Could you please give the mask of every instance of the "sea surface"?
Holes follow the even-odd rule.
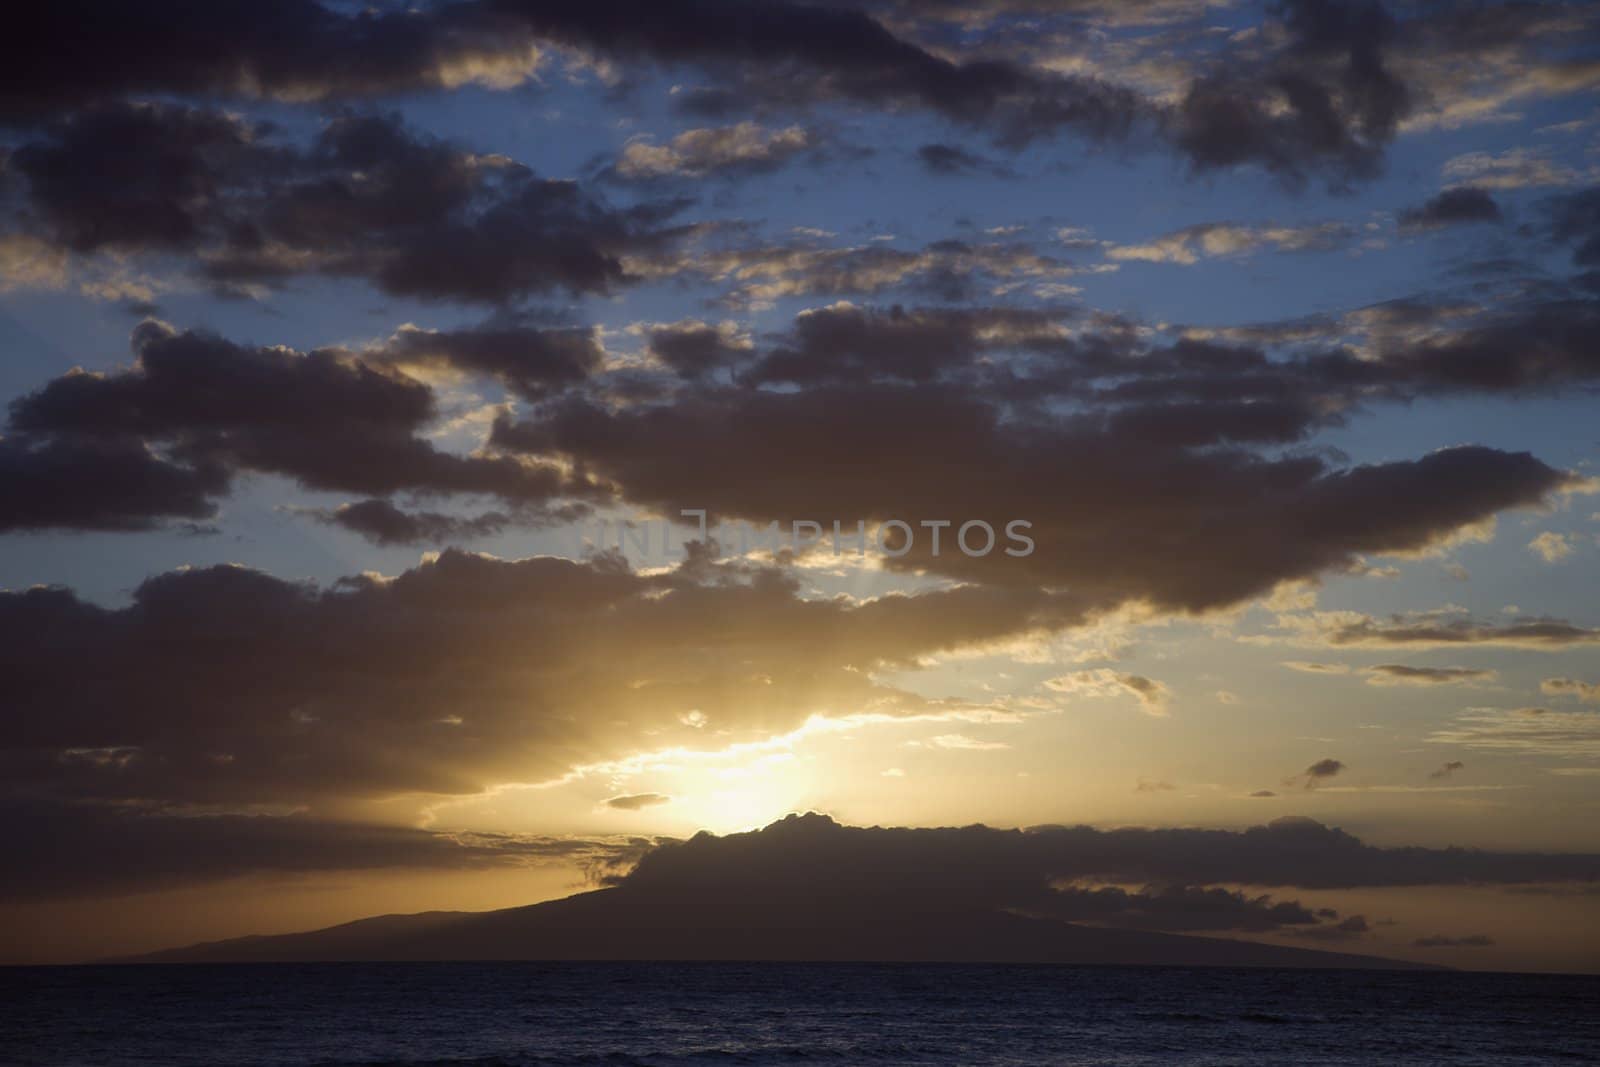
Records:
[[[1456,973],[1081,968],[1037,966],[758,964],[494,964],[195,965],[0,969],[0,1061],[8,1065],[204,1065],[210,1067],[301,1065],[766,1064],[1482,1064],[1600,1063],[1600,978]]]

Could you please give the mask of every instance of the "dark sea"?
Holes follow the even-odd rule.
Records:
[[[1600,1064],[1600,978],[1456,973],[1079,968],[1038,966],[752,964],[516,964],[179,965],[0,969],[0,1061],[8,1065],[202,1065],[220,1067],[249,1065],[826,1064]]]

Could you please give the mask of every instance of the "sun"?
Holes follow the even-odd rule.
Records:
[[[700,827],[720,834],[740,832],[764,827],[796,809],[798,794],[789,784],[781,781],[753,781],[711,790],[694,804],[693,816]]]

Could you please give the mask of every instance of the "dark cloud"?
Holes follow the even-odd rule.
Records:
[[[443,4],[389,11],[343,9],[307,0],[291,0],[263,5],[244,0],[168,0],[152,4],[65,0],[15,12],[0,50],[0,121],[24,122],[64,110],[132,94],[225,95],[299,101],[450,87],[472,81],[511,85],[532,75],[534,41],[518,20],[499,18],[482,4]]]
[[[383,499],[369,499],[345,504],[333,509],[298,509],[320,522],[340,527],[360,535],[375,544],[383,546],[457,543],[496,535],[513,525],[528,524],[528,518],[519,520],[501,512],[491,512],[469,517],[463,517],[433,512],[408,512]]]
[[[496,303],[545,292],[604,293],[626,280],[622,255],[659,249],[668,239],[658,226],[680,203],[648,203],[624,210],[614,209],[574,182],[542,179],[504,157],[486,157],[411,135],[390,118],[350,118],[332,122],[304,162],[305,176],[272,189],[256,214],[230,226],[225,244],[208,257],[206,271],[219,282],[260,281],[313,269],[329,274],[365,277],[390,294]]]
[[[411,326],[403,327],[384,342],[361,349],[358,354],[366,362],[436,370],[451,369],[461,373],[495,378],[524,399],[536,400],[583,381],[599,370],[606,356],[596,329],[577,327],[547,327],[513,321],[491,321],[474,327],[454,330],[426,330]]]
[[[1577,266],[1591,268],[1600,267],[1600,185],[1572,193],[1551,198],[1540,205],[1547,216],[1548,234],[1554,241],[1573,248],[1573,261]]]
[[[919,109],[983,130],[1009,146],[1068,131],[1094,141],[1118,141],[1146,128],[1161,133],[1198,171],[1245,164],[1265,166],[1294,183],[1321,172],[1336,183],[1376,173],[1387,143],[1418,100],[1432,103],[1474,94],[1462,83],[1462,57],[1492,41],[1553,84],[1561,84],[1562,62],[1538,47],[1552,17],[1533,5],[1506,5],[1474,14],[1408,10],[1398,21],[1376,2],[1292,0],[1275,8],[1256,33],[1213,45],[1198,35],[1156,37],[1130,59],[1173,69],[1181,94],[1174,106],[1103,78],[1050,71],[1037,42],[1104,32],[1124,18],[1152,24],[1203,16],[1204,6],[1176,2],[1139,5],[1006,3],[934,8],[872,1],[848,6],[773,0],[483,0],[359,12],[296,0],[264,10],[241,1],[204,5],[170,0],[153,5],[67,3],[30,11],[8,36],[0,121],[26,122],[138,95],[268,98],[296,102],[446,89],[472,82],[505,89],[532,79],[542,49],[578,49],[634,76],[653,66],[688,67],[708,83],[678,94],[681,111],[724,119],[760,108],[775,110],[841,100],[887,111]],[[1053,27],[1023,35],[995,22],[1021,16]]]
[[[1590,883],[1600,876],[1600,859],[1592,855],[1486,852],[1468,849],[1380,848],[1306,818],[1286,818],[1242,831],[1181,829],[1096,829],[1088,827],[1044,827],[1023,831],[972,827],[925,829],[843,827],[819,815],[793,816],[762,831],[718,837],[706,833],[651,851],[625,881],[642,889],[686,891],[716,887],[763,897],[769,892],[841,893],[874,886],[890,898],[1000,901],[1025,910],[1055,901],[1053,885],[1096,879],[1113,885],[1139,884],[1155,888],[1239,885],[1315,889],[1474,884],[1522,885],[1549,882]]]
[[[842,302],[801,312],[787,335],[776,335],[746,380],[749,384],[938,381],[977,390],[996,403],[1069,400],[1173,445],[1297,440],[1370,404],[1468,392],[1528,394],[1600,378],[1600,366],[1584,339],[1597,328],[1600,303],[1563,294],[1495,308],[1436,301],[1398,300],[1352,311],[1339,323],[1324,321],[1213,331],[1238,341],[1191,337],[1165,343],[1114,317],[1043,307],[976,305],[931,308],[865,307]],[[945,240],[915,251],[879,247],[821,248],[803,244],[697,251],[682,267],[712,279],[739,278],[733,297],[747,303],[799,295],[849,295],[903,286],[959,298],[979,276],[1001,288],[1058,285],[1081,269],[1020,244],[973,244]],[[1352,329],[1365,335],[1364,350],[1340,345]],[[1253,234],[1228,236],[1226,245],[1257,239]]]
[[[735,332],[695,321],[652,326],[647,333],[649,354],[684,378],[697,379],[749,357],[752,346]]]
[[[1539,649],[1556,649],[1600,642],[1600,631],[1578,626],[1564,620],[1545,618],[1523,618],[1504,623],[1479,621],[1468,617],[1410,616],[1401,615],[1385,619],[1366,617],[1342,618],[1313,630],[1317,639],[1332,646],[1447,647],[1466,645],[1485,645]]]
[[[967,705],[943,705],[873,681],[875,670],[910,669],[932,654],[1064,627],[1082,618],[1070,603],[1044,593],[959,589],[865,601],[804,599],[792,577],[775,569],[716,563],[702,546],[676,568],[638,575],[610,554],[582,564],[548,556],[513,562],[449,550],[392,579],[363,574],[322,590],[233,565],[168,572],[141,583],[126,608],[102,609],[59,587],[0,594],[0,676],[6,677],[7,714],[0,723],[0,771],[14,791],[128,804],[291,804],[323,814],[333,805],[385,798],[472,794],[500,783],[553,780],[577,768],[626,758],[641,745],[699,747],[771,739],[821,714],[960,715]]]
[[[1427,230],[1462,224],[1500,222],[1503,216],[1499,205],[1487,191],[1473,187],[1459,187],[1444,191],[1416,207],[1401,212],[1399,218],[1402,230]]]
[[[670,803],[673,798],[659,793],[643,793],[645,794],[625,795],[613,797],[604,802],[606,807],[619,810],[630,811],[637,811]]]
[[[579,839],[491,833],[444,833],[399,826],[318,819],[302,815],[121,809],[100,805],[55,803],[33,799],[0,803],[8,827],[7,846],[20,861],[5,864],[0,872],[0,899],[106,897],[185,887],[249,875],[399,870],[491,870],[546,864],[581,867],[601,875],[630,867],[655,841],[636,838]]]
[[[561,402],[532,420],[499,422],[490,440],[502,448],[577,462],[637,504],[673,509],[708,508],[715,517],[756,522],[958,519],[986,521],[999,532],[1015,519],[1029,521],[1039,550],[1027,558],[973,559],[951,551],[934,558],[927,540],[891,566],[932,570],[981,582],[1064,587],[1104,605],[1139,599],[1164,607],[1199,610],[1247,599],[1285,580],[1348,567],[1356,555],[1420,550],[1504,508],[1532,505],[1574,480],[1531,457],[1472,446],[1443,450],[1419,459],[1339,470],[1311,455],[1270,458],[1239,448],[1188,449],[1095,415],[1068,416],[1006,409],[954,384],[821,384],[790,392],[709,386],[678,392],[668,402],[611,409],[582,398]],[[775,356],[752,373],[766,378],[899,374],[916,381],[965,356],[958,346],[907,345],[903,366],[888,348],[858,362],[849,345],[829,346],[824,362]],[[993,477],[993,457],[1005,457],[1007,478]]]
[[[638,0],[561,4],[506,1],[499,9],[518,12],[540,37],[623,59],[642,58],[717,70],[752,98],[772,102],[842,98],[877,107],[919,106],[966,124],[981,125],[1002,142],[1014,145],[1067,130],[1094,140],[1122,139],[1143,125],[1159,128],[1197,169],[1258,163],[1295,182],[1309,172],[1327,172],[1334,181],[1372,175],[1410,102],[1408,90],[1386,63],[1385,51],[1395,40],[1396,24],[1377,3],[1345,4],[1324,0],[1295,0],[1281,8],[1283,45],[1264,54],[1227,50],[1213,61],[1217,72],[1195,79],[1177,109],[1166,109],[1133,90],[1091,77],[1062,75],[981,50],[968,60],[944,58],[899,35],[862,11],[772,0],[756,5],[729,0],[645,4]]]
[[[1268,895],[1249,896],[1245,893],[1216,887],[1171,886],[1130,892],[1120,887],[1073,887],[1058,888],[1042,902],[1036,913],[1068,921],[1127,928],[1176,932],[1231,931],[1261,933],[1314,926],[1323,920],[1310,909],[1295,901],[1275,901]]]
[[[920,165],[927,173],[940,176],[980,175],[1005,176],[1010,173],[1006,168],[983,156],[958,146],[941,143],[929,143],[923,145],[917,150],[916,157]]]
[[[1218,65],[1225,68],[1196,80],[1187,91],[1172,120],[1174,141],[1198,170],[1255,162],[1298,184],[1309,169],[1326,169],[1333,180],[1369,177],[1379,170],[1383,149],[1410,108],[1410,92],[1386,63],[1385,51],[1395,38],[1396,21],[1377,2],[1342,3],[1337,0],[1289,0],[1281,9],[1289,40],[1282,52],[1251,66],[1230,58]]]
[[[750,105],[749,99],[744,95],[731,89],[711,86],[701,86],[689,88],[674,89],[673,96],[674,110],[683,115],[701,119],[721,120],[731,118],[747,111]]]
[[[1055,337],[1056,322],[1048,312],[1004,309],[907,309],[897,306],[883,310],[840,304],[801,312],[790,334],[770,347],[764,356],[740,376],[753,386],[780,383],[807,387],[870,382],[928,383],[971,367],[988,349]]]
[[[171,520],[210,518],[216,512],[215,500],[229,489],[229,471],[214,461],[186,464],[155,455],[136,439],[29,439],[0,438],[0,531],[63,529],[106,530],[145,530]]]
[[[1309,790],[1317,788],[1320,784],[1337,776],[1347,769],[1347,765],[1338,759],[1326,758],[1313,763],[1298,775],[1285,780],[1285,785],[1292,785],[1298,782],[1303,784],[1303,788]]]
[[[737,110],[732,101],[786,104],[842,99],[877,108],[917,107],[984,129],[1013,144],[1067,130],[1094,140],[1120,139],[1142,123],[1168,125],[1174,142],[1199,168],[1259,162],[1288,175],[1330,166],[1345,174],[1367,173],[1406,106],[1406,92],[1383,62],[1394,24],[1376,7],[1297,0],[1283,12],[1288,43],[1279,55],[1219,60],[1228,73],[1199,80],[1174,116],[1133,90],[1091,77],[1060,74],[991,55],[951,59],[897,34],[863,10],[778,0],[589,0],[484,0],[397,11],[351,13],[300,0],[262,10],[245,3],[193,5],[179,1],[149,7],[60,5],[32,12],[9,40],[29,42],[1,54],[9,76],[0,96],[0,118],[26,121],[135,94],[215,95],[310,100],[447,88],[473,81],[494,86],[515,85],[533,76],[539,44],[575,48],[633,67],[645,63],[693,66],[714,81],[683,102],[722,117]],[[1261,103],[1274,95],[1289,104],[1281,113]]]
[[[0,894],[12,898],[60,894],[109,896],[255,873],[387,869],[487,869],[547,862],[583,866],[597,879],[659,900],[754,898],[775,906],[790,899],[829,900],[863,895],[900,913],[1002,908],[1092,924],[1167,931],[1283,931],[1332,941],[1357,937],[1367,929],[1365,918],[1231,888],[1251,886],[1324,890],[1400,886],[1497,885],[1521,889],[1587,891],[1600,877],[1600,856],[1407,847],[1379,848],[1310,820],[1287,818],[1245,830],[1044,828],[1030,830],[850,828],[816,815],[790,817],[763,830],[720,837],[704,832],[687,841],[543,838],[518,835],[446,833],[282,814],[237,814],[17,799],[6,802],[12,862],[0,878]]]
[[[1491,311],[1457,329],[1442,331],[1420,339],[1384,346],[1376,384],[1386,377],[1404,390],[1439,393],[1470,391],[1512,392],[1550,389],[1569,382],[1594,382],[1600,375],[1600,356],[1587,340],[1600,326],[1600,300],[1558,298]]]
[[[554,291],[602,294],[628,281],[622,257],[659,251],[671,238],[661,224],[683,204],[657,201],[615,209],[575,182],[543,179],[503,156],[487,156],[409,131],[393,116],[338,116],[305,148],[277,142],[272,128],[184,107],[148,104],[112,104],[55,124],[14,153],[37,216],[32,225],[51,239],[78,251],[185,252],[194,257],[196,269],[218,287],[272,286],[304,273],[363,278],[391,295],[497,304]]]
[[[1600,703],[1600,683],[1591,683],[1568,677],[1544,678],[1540,684],[1540,690],[1547,695],[1556,695],[1573,697],[1583,702]]]
[[[1098,138],[1123,134],[1147,107],[1134,92],[1093,79],[1052,75],[1000,60],[961,62],[940,57],[900,37],[860,10],[772,0],[752,4],[736,0],[599,0],[595,2],[497,0],[493,8],[522,19],[538,37],[615,58],[698,65],[731,74],[739,88],[756,98],[778,100],[842,98],[877,107],[918,106],[962,122],[992,121],[1005,136],[1021,139],[1064,128]]]
[[[12,153],[11,165],[28,181],[32,201],[57,241],[78,252],[105,248],[175,250],[193,246],[213,223],[217,198],[230,183],[270,170],[271,153],[256,144],[257,129],[238,118],[192,108],[118,104],[79,115],[50,127],[48,138],[23,144]]]
[[[201,467],[280,473],[310,487],[381,497],[404,491],[490,495],[522,506],[559,508],[618,494],[634,503],[673,509],[709,507],[721,519],[873,521],[941,516],[955,498],[998,530],[1014,519],[1033,522],[1042,551],[980,581],[1067,583],[1109,603],[1138,598],[1195,610],[1245,599],[1283,580],[1348,568],[1357,555],[1424,550],[1466,525],[1576,486],[1578,479],[1529,457],[1474,446],[1443,450],[1416,460],[1339,470],[1325,453],[1259,451],[1302,440],[1359,404],[1465,390],[1520,390],[1594,375],[1581,321],[1595,310],[1579,306],[1520,329],[1510,320],[1439,333],[1368,360],[1340,350],[1278,359],[1259,349],[1192,340],[1154,345],[1115,321],[1079,330],[1070,313],[998,307],[872,309],[842,303],[801,313],[790,330],[759,345],[733,325],[686,322],[638,327],[656,364],[609,371],[596,331],[500,317],[475,327],[433,332],[410,327],[360,350],[255,349],[149,324],[136,331],[136,367],[107,375],[68,375],[13,403],[11,455],[44,462],[43,442],[142,442],[182,487]],[[520,422],[502,414],[487,450],[464,456],[440,450],[418,434],[436,417],[431,390],[404,372],[491,377],[534,405]],[[929,560],[917,549],[898,564],[978,578],[979,560]],[[825,427],[839,455],[886,457],[844,475],[812,445]],[[104,527],[207,514],[184,499],[158,513],[93,520]],[[993,480],[975,456],[1007,456],[1012,478]],[[1176,538],[1202,547],[1214,566],[1191,568]],[[1158,501],[1168,522],[1140,517]]]
[[[1497,675],[1493,670],[1452,667],[1448,668],[1417,667],[1398,664],[1381,664],[1366,669],[1368,684],[1387,686],[1409,685],[1418,686],[1457,685],[1469,685],[1493,680]]]
[[[134,366],[104,375],[75,371],[13,401],[0,484],[0,500],[11,527],[142,528],[165,518],[207,518],[237,471],[281,474],[308,488],[384,494],[400,491],[487,494],[531,508],[576,488],[554,470],[503,456],[442,452],[420,434],[437,417],[431,389],[402,373],[328,349],[304,354],[283,348],[254,348],[147,320],[133,332]],[[558,377],[578,371],[554,370],[536,347],[519,350],[526,360],[493,361],[493,344],[479,351],[456,336],[455,356],[472,369],[497,369],[526,386],[535,365]],[[424,344],[412,354],[437,352]]]

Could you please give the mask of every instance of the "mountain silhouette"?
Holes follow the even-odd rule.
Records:
[[[533,905],[480,913],[448,912],[381,916],[305,933],[247,937],[180,948],[120,961],[161,963],[548,960],[930,962],[1424,969],[1424,965],[1368,956],[1150,930],[1085,925],[1005,906],[1007,874],[963,861],[941,844],[942,864],[918,863],[903,851],[882,847],[881,831],[843,827],[824,815],[791,816],[760,831],[723,837],[706,834],[650,852],[633,872],[609,887]],[[948,833],[960,841],[1003,832],[976,827]]]

